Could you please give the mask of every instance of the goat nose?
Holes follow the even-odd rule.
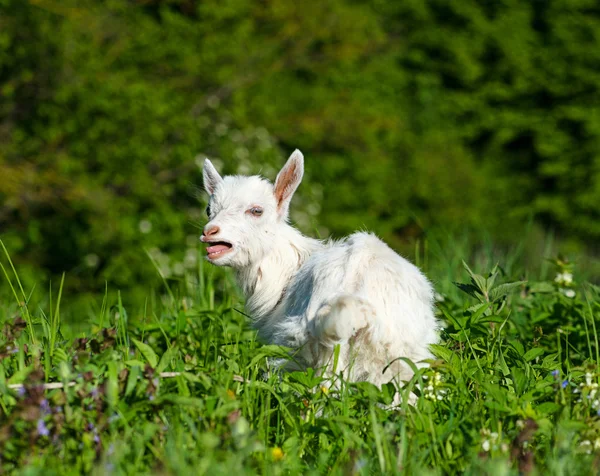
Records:
[[[214,225],[213,225],[209,227],[205,227],[203,230],[203,235],[206,236],[210,236],[215,235],[219,233],[220,229],[218,226]]]

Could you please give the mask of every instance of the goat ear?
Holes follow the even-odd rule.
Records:
[[[216,188],[223,180],[209,159],[205,159],[203,170],[203,178],[204,188],[210,196],[213,194]]]
[[[302,180],[304,169],[304,162],[303,155],[297,148],[291,155],[286,163],[277,176],[274,187],[274,193],[277,203],[277,208],[279,215],[285,219],[288,213],[289,204],[294,193]]]

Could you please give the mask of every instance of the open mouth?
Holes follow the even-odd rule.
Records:
[[[214,242],[209,242],[210,246],[206,247],[207,255],[208,259],[213,260],[218,258],[226,254],[232,250],[232,244],[227,242],[221,241],[216,241]]]

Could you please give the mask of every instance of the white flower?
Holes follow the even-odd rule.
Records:
[[[489,440],[484,440],[482,443],[482,448],[485,452],[489,452],[490,450],[490,444]]]
[[[139,229],[141,233],[145,234],[149,233],[152,229],[152,223],[148,220],[144,219],[139,222]]]
[[[574,298],[576,294],[576,292],[572,289],[567,289],[561,288],[561,291],[566,297],[570,298]]]
[[[554,281],[559,284],[569,286],[573,281],[573,276],[570,272],[564,271],[566,272],[558,273],[556,276]]]
[[[423,380],[428,381],[424,387],[423,394],[425,398],[432,400],[436,400],[440,401],[444,399],[444,398],[447,393],[447,389],[442,388],[443,382],[442,375],[438,372],[433,372],[432,376],[424,375],[422,376]]]
[[[584,449],[587,454],[591,454],[592,448],[592,443],[588,440],[584,440],[580,442],[579,446],[583,449]]]

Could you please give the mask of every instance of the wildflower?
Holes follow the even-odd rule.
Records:
[[[567,286],[571,285],[573,281],[573,276],[569,271],[565,271],[557,274],[554,281],[558,284],[560,285]]]
[[[561,288],[560,291],[562,294],[571,299],[575,297],[576,293],[573,289],[569,289]]]
[[[561,385],[563,389],[567,387],[568,385],[568,380],[564,380]]]
[[[284,454],[281,448],[279,447],[275,447],[271,449],[271,455],[274,461],[279,461],[284,458]]]
[[[21,386],[17,388],[17,394],[21,397],[22,397],[26,394],[26,390],[24,386]]]
[[[584,450],[586,454],[591,454],[592,448],[592,443],[588,440],[584,440],[580,442],[579,447],[583,449]]]
[[[438,372],[433,372],[430,381],[428,375],[423,375],[423,380],[429,380],[424,389],[423,394],[425,398],[432,400],[436,400],[440,401],[444,399],[446,394],[447,394],[447,390],[443,388],[443,382],[442,375]]]
[[[599,387],[597,382],[592,382],[592,375],[589,371],[585,375],[585,383],[580,384],[581,391],[587,391],[587,399],[593,399],[596,395],[598,391],[598,387]]]
[[[50,414],[51,412],[50,406],[48,400],[44,398],[41,402],[40,404],[40,408],[43,414],[46,415]]]
[[[555,379],[558,378],[560,371],[556,369],[551,372],[552,375]]]
[[[525,425],[525,422],[523,420],[519,419],[516,422],[516,424],[517,428],[522,429],[524,429]]]
[[[485,438],[482,442],[482,447],[483,451],[487,452],[498,449],[499,437],[498,432],[490,432],[490,430],[484,428],[480,432],[481,436]]]
[[[329,393],[329,389],[326,386],[322,386],[320,387],[322,392],[323,393],[326,395]]]
[[[43,419],[39,419],[37,423],[37,433],[41,436],[49,436],[49,431]]]

